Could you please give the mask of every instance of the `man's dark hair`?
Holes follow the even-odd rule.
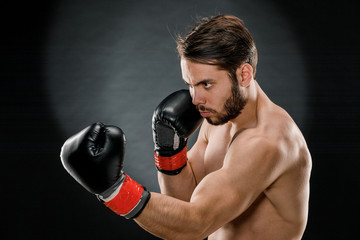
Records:
[[[236,80],[236,70],[241,64],[246,63],[250,64],[253,69],[253,74],[255,79],[257,60],[257,50],[253,39],[248,31],[245,27],[242,20],[236,17],[227,15],[218,15],[210,18],[203,18],[194,26],[192,28],[185,37],[178,36],[177,43],[177,48],[179,56],[181,57],[197,63],[216,65],[221,69],[226,70],[230,73],[230,77],[234,80]]]

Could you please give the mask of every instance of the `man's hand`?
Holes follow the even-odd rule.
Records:
[[[170,175],[174,175],[179,174],[186,165],[187,161],[187,138],[198,128],[202,121],[202,117],[196,109],[196,107],[192,104],[192,100],[188,90],[180,90],[173,93],[164,99],[157,107],[154,112],[152,122],[154,145],[155,143],[155,163],[158,170],[163,173]]]
[[[63,166],[74,179],[90,192],[98,196],[99,200],[104,200],[106,206],[116,213],[127,218],[133,218],[140,214],[150,197],[150,193],[139,184],[130,178],[129,176],[122,172],[126,141],[124,133],[120,128],[113,126],[106,126],[101,123],[95,123],[69,138],[62,147],[60,156]]]

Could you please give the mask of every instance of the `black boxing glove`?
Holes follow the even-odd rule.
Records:
[[[113,126],[106,126],[101,123],[95,123],[69,138],[62,147],[60,156],[63,166],[74,179],[90,192],[94,194],[101,200],[108,199],[104,204],[117,214],[129,218],[133,218],[140,214],[150,197],[150,193],[143,187],[132,179],[122,171],[126,140],[123,132],[120,128]]]
[[[192,99],[188,90],[179,90],[166,97],[157,107],[154,112],[152,120],[153,138],[155,146],[155,165],[160,172],[170,175],[174,175],[179,174],[186,165],[187,161],[187,140],[195,131],[200,125],[203,119],[196,108],[192,103]]]

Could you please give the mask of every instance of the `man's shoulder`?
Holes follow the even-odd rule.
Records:
[[[255,128],[243,130],[234,136],[229,147],[228,151],[231,156],[236,156],[237,159],[243,158],[250,159],[246,156],[253,156],[261,161],[266,161],[273,164],[285,164],[299,160],[301,160],[308,152],[307,146],[304,138],[301,132],[297,126],[292,120],[287,119],[281,120],[281,118],[278,122],[265,124],[263,126],[259,126]]]
[[[256,130],[259,135],[265,138],[270,140],[272,142],[280,144],[283,143],[292,144],[296,144],[300,138],[301,139],[304,140],[301,132],[296,123],[287,111],[276,104],[272,104],[271,108],[266,109],[261,115],[261,119],[259,121],[258,126]]]
[[[244,132],[232,140],[228,150],[229,154],[239,159],[252,159],[251,161],[258,159],[262,161],[276,161],[281,158],[284,153],[281,145],[268,135],[252,133],[249,130],[248,132],[244,131]]]

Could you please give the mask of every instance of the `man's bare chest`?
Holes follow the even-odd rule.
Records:
[[[218,133],[213,135],[208,139],[208,144],[205,151],[204,160],[204,165],[206,174],[208,174],[215,171],[220,169],[223,165],[224,160],[228,149],[231,138],[229,134],[222,133]]]

